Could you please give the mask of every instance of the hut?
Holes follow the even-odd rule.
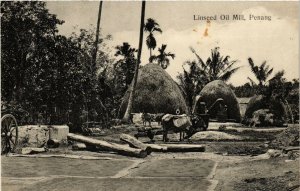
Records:
[[[216,119],[219,111],[218,107],[212,107],[213,104],[219,99],[223,99],[223,103],[221,104],[225,104],[226,107],[227,105],[226,117],[226,121],[231,121],[240,122],[241,118],[239,106],[239,104],[235,95],[231,88],[221,80],[216,80],[207,84],[201,91],[199,95],[199,102],[205,102],[207,107],[209,111],[208,112],[210,116],[210,119]]]
[[[290,107],[282,102],[282,101],[270,98],[268,100],[265,96],[261,95],[254,95],[250,100],[247,106],[245,114],[243,121],[243,123],[247,124],[252,119],[253,115],[254,112],[263,109],[271,110],[270,111],[273,115],[274,113],[274,117],[275,121],[274,124],[276,126],[282,126],[283,124],[288,122],[289,118],[291,118],[291,116],[288,112],[288,107]]]
[[[253,95],[255,96],[251,97],[247,105],[247,106],[244,117],[245,119],[250,118],[252,118],[252,114],[256,111],[260,109],[262,109],[267,108],[266,103],[263,96],[261,95]]]
[[[165,113],[176,114],[176,110],[179,109],[180,113],[188,113],[188,108],[186,104],[185,100],[180,89],[176,83],[169,74],[164,71],[159,65],[150,63],[140,68],[134,97],[133,104],[132,113],[138,113],[142,112],[153,113]],[[128,103],[129,95],[129,91],[127,91],[124,96],[119,112],[120,117],[124,115]]]

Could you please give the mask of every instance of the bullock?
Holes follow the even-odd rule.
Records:
[[[153,115],[149,113],[145,113],[143,112],[141,116],[142,120],[144,126],[146,126],[147,121],[148,122],[150,127],[151,127],[151,121],[153,120],[154,116]]]
[[[206,124],[201,117],[199,117],[195,115],[188,116],[184,114],[182,115],[175,115],[167,114],[162,117],[162,122],[161,122],[163,129],[163,140],[164,142],[168,141],[167,135],[169,130],[171,130],[176,133],[180,132],[180,141],[185,138],[189,138],[190,137],[197,132],[201,130],[200,128],[202,128],[207,129]],[[186,133],[187,137],[184,137],[184,133]]]

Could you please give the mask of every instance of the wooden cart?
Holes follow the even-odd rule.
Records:
[[[11,114],[4,114],[1,119],[1,155],[6,154],[10,152],[14,152],[17,146],[18,142],[18,125],[15,117]]]

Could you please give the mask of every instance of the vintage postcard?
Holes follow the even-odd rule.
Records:
[[[299,1],[79,1],[1,1],[1,189],[6,191],[25,191],[57,190],[72,191],[98,190],[113,191],[176,191],[251,191],[256,190],[279,191],[300,191],[299,170],[299,17]]]

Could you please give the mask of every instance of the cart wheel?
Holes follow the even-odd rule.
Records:
[[[18,129],[17,122],[14,116],[10,114],[5,114],[1,119],[1,155],[10,152],[14,152],[16,148],[18,141]]]

